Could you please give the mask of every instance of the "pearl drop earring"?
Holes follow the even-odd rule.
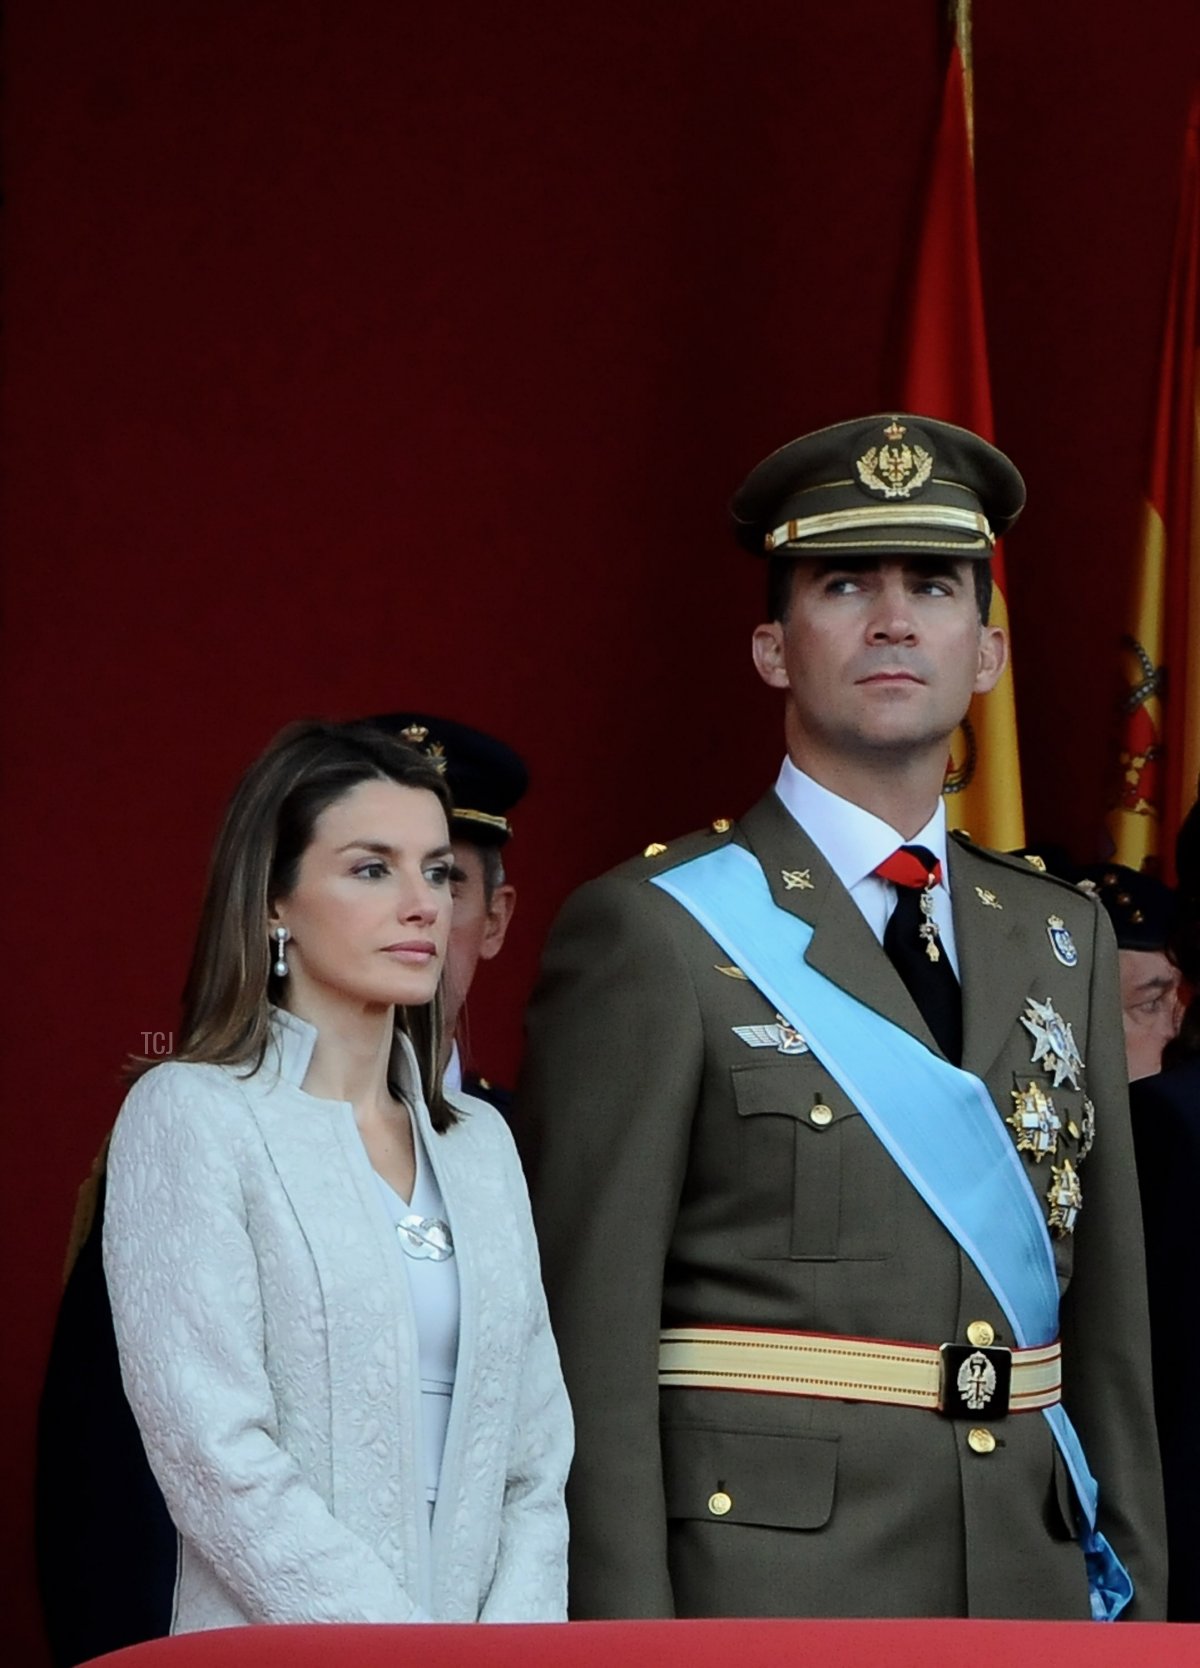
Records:
[[[288,929],[282,925],[273,930],[276,943],[276,957],[273,968],[274,974],[280,978],[285,978],[288,974],[289,970],[284,947],[290,936]]]

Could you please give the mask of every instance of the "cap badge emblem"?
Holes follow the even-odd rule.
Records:
[[[1077,1174],[1069,1159],[1065,1158],[1062,1165],[1052,1167],[1052,1177],[1047,1199],[1051,1206],[1049,1225],[1061,1238],[1074,1231],[1077,1217],[1082,1206],[1082,1191]]]
[[[448,765],[444,745],[439,742],[432,742],[426,750],[426,755],[434,765],[439,774],[445,775]]]
[[[1077,949],[1063,919],[1055,914],[1047,918],[1047,932],[1054,955],[1061,964],[1067,967],[1076,967],[1079,958]]]
[[[1004,1121],[1016,1132],[1016,1150],[1030,1152],[1037,1164],[1047,1155],[1056,1156],[1061,1122],[1052,1100],[1036,1082],[1029,1081],[1024,1089],[1018,1088],[1011,1091],[1016,1110]]]
[[[427,739],[429,732],[428,727],[414,723],[409,725],[399,732],[402,740],[412,746],[417,747]]]
[[[910,445],[905,441],[906,427],[894,419],[883,430],[884,444],[871,447],[855,461],[859,479],[866,489],[887,499],[906,499],[925,486],[931,476],[934,460],[932,452],[919,444]]]
[[[1032,1064],[1042,1064],[1051,1078],[1054,1089],[1061,1087],[1065,1080],[1074,1089],[1080,1089],[1079,1073],[1083,1070],[1084,1062],[1075,1042],[1071,1026],[1058,1014],[1049,1000],[1042,1003],[1030,997],[1027,1001],[1027,1013],[1022,1016],[1021,1023],[1028,1030],[1034,1041]]]

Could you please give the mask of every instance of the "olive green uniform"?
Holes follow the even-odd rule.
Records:
[[[807,960],[878,1012],[936,1047],[886,954],[819,852],[772,792],[732,829],[689,837],[583,887],[567,904],[550,939],[529,1017],[529,1050],[518,1101],[554,1324],[578,1425],[577,1456],[571,1482],[572,1612],[576,1617],[692,1615],[1087,1617],[1089,1602],[1072,1488],[1045,1416],[1033,1411],[982,1424],[996,1440],[987,1453],[970,1446],[971,1425],[908,1407],[657,1385],[659,1329],[679,1325],[745,1326],[921,1342],[965,1342],[970,1322],[989,1321],[1000,1344],[1013,1342],[1004,1312],[978,1272],[814,1054],[750,1047],[734,1028],[773,1023],[774,1011],[685,910],[647,881],[730,837],[749,847],[762,866],[776,904],[814,927]],[[984,1079],[1003,1117],[1031,1081],[1050,1095],[1064,1127],[1054,1156],[1022,1155],[1037,1198],[1045,1202],[1053,1166],[1071,1159],[1084,1196],[1074,1233],[1052,1236],[1062,1295],[1064,1400],[1100,1486],[1100,1524],[1135,1580],[1134,1618],[1162,1616],[1165,1578],[1161,1492],[1152,1413],[1139,1207],[1130,1143],[1115,954],[1109,923],[1092,899],[1024,864],[954,840],[949,874],[963,993],[964,1067]],[[1070,1023],[1085,1064],[1079,1087],[1053,1086],[1023,1018],[1033,997]],[[1067,967],[1052,942],[1050,917],[1061,919],[1079,957]],[[1095,1142],[1089,1153],[1087,1100],[1094,1105]]]

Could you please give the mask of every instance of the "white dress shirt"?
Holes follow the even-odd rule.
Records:
[[[949,881],[949,859],[944,803],[940,797],[933,815],[923,829],[910,839],[873,814],[823,787],[785,757],[774,789],[785,807],[819,848],[880,943],[897,898],[897,887],[872,872],[901,845],[921,845],[941,862],[941,880],[933,889],[933,916],[942,946],[957,977],[959,972]]]

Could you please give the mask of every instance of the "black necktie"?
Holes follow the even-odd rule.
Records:
[[[940,880],[941,864],[924,846],[902,846],[874,871],[896,885],[898,899],[885,929],[883,946],[946,1057],[956,1065],[961,1064],[962,1040],[961,989],[932,919],[932,888]]]

